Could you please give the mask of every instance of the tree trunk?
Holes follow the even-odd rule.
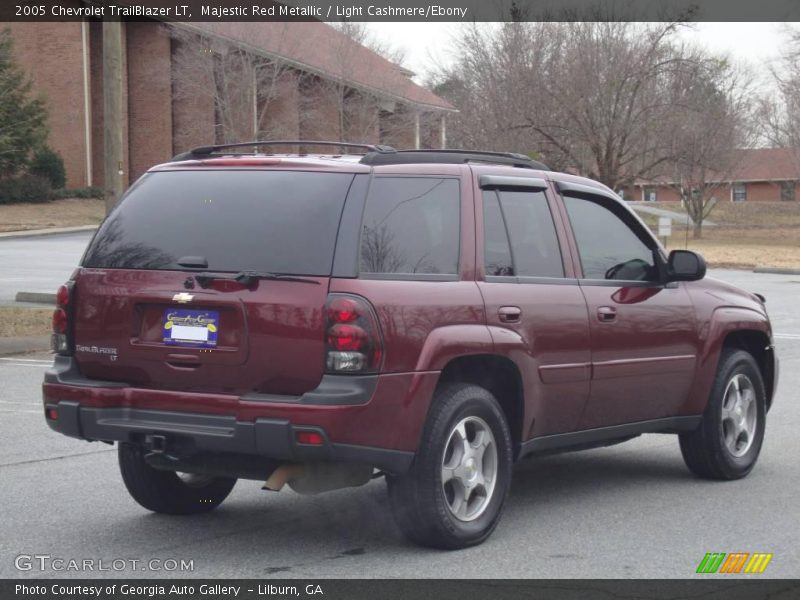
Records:
[[[693,238],[696,239],[701,239],[702,237],[702,222],[697,222],[693,224]]]
[[[106,214],[111,211],[124,191],[123,180],[123,146],[124,142],[122,124],[123,120],[122,83],[122,22],[104,21],[103,26],[103,48],[102,52],[103,82],[103,110],[104,152],[104,178]]]

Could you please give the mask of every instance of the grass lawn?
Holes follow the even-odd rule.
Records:
[[[720,202],[707,218],[717,225],[703,228],[702,239],[693,239],[691,230],[687,233],[683,222],[672,221],[672,234],[667,243],[668,249],[687,248],[702,253],[711,266],[751,269],[756,266],[794,268],[800,268],[800,202],[746,202],[740,203]],[[658,202],[647,205],[683,213],[680,203]],[[653,231],[657,231],[658,216],[638,213]]]
[[[40,229],[56,227],[67,227],[99,224],[105,216],[105,209],[103,199],[63,199],[45,203],[25,203],[0,205],[0,232]]]
[[[47,335],[52,333],[52,321],[53,309],[26,308],[6,307],[0,307],[0,337],[27,336]]]

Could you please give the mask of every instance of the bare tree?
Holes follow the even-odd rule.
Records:
[[[742,154],[738,149],[752,145],[755,130],[752,126],[753,98],[750,75],[743,70],[735,68],[726,60],[697,61],[694,69],[687,70],[682,76],[686,81],[674,81],[676,98],[669,128],[665,132],[671,144],[670,159],[666,164],[663,173],[670,186],[676,191],[693,223],[694,238],[701,238],[703,223],[716,205],[716,195],[729,184],[735,171],[740,165]]]
[[[358,44],[367,48],[389,61],[402,68],[402,66],[406,59],[406,53],[404,49],[399,47],[393,46],[388,40],[377,38],[369,27],[368,23],[357,21],[342,21],[329,23],[329,25],[345,36]]]
[[[449,136],[461,144],[516,151],[545,159],[555,168],[574,171],[593,178],[616,190],[660,171],[669,160],[674,146],[668,133],[684,95],[691,93],[691,79],[685,76],[707,59],[702,53],[678,43],[675,34],[682,25],[677,23],[575,22],[571,23],[507,23],[495,28],[468,28],[460,40],[456,65],[442,70],[436,90],[457,105],[462,113],[450,123]]]
[[[386,273],[397,272],[407,261],[396,246],[393,233],[386,224],[374,227],[364,226],[362,235],[361,250],[361,268],[370,273]]]
[[[785,30],[788,40],[778,61],[770,70],[776,89],[764,95],[760,101],[760,112],[767,127],[764,133],[767,139],[771,144],[781,147],[800,148],[800,29],[790,28]]]
[[[245,139],[305,139],[313,131],[313,136],[335,141],[390,141],[413,131],[416,114],[388,92],[397,81],[397,72],[410,77],[411,73],[386,58],[401,60],[403,55],[380,43],[362,23],[344,23],[336,27],[338,34],[322,37],[326,44],[326,69],[324,73],[299,66],[284,58],[298,55],[298,45],[310,42],[292,30],[293,23],[272,23],[270,33],[270,53],[259,51],[259,39],[249,40],[247,31],[242,32],[243,40],[234,42],[190,24],[170,24],[174,45],[173,89],[176,101],[204,105],[207,115],[212,109],[216,142],[239,141]],[[181,123],[181,135],[193,141],[210,127],[208,122]],[[365,52],[364,45],[372,49],[373,53]],[[314,151],[306,146],[303,151]]]
[[[175,100],[199,103],[212,107],[216,142],[220,143],[263,138],[298,138],[298,119],[294,111],[283,105],[295,101],[301,81],[306,75],[288,63],[272,56],[254,52],[250,49],[197,29],[180,25],[170,25],[174,43],[173,70]],[[301,43],[288,29],[290,23],[281,23],[283,31],[275,31],[281,51],[274,54],[291,55],[291,45]],[[184,123],[187,129],[194,127],[203,134],[207,128],[206,123]]]
[[[318,106],[320,110],[333,107],[335,111],[336,130],[331,133],[341,141],[365,141],[390,143],[408,134],[413,129],[415,115],[402,104],[397,102],[380,89],[390,88],[388,78],[392,69],[408,77],[414,75],[401,65],[405,57],[404,52],[375,37],[366,23],[346,21],[330,24],[339,33],[329,51],[329,57],[333,68],[329,78],[319,81],[323,100]],[[368,89],[354,80],[358,69],[371,69],[372,88]],[[374,53],[370,64],[365,64],[364,46]],[[388,81],[375,81],[375,75],[384,73]]]

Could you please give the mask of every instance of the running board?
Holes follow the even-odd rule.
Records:
[[[584,449],[611,444],[617,441],[624,441],[645,433],[677,433],[691,431],[697,428],[702,420],[702,416],[682,416],[650,420],[572,432],[537,437],[522,443],[520,448],[519,459],[530,454],[547,452],[555,450]]]

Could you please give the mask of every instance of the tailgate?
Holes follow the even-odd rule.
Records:
[[[140,179],[126,194],[99,229],[88,248],[75,284],[74,340],[76,360],[84,376],[154,388],[239,394],[249,392],[298,395],[317,387],[324,369],[324,311],[339,223],[353,174],[269,169],[184,169],[153,171]],[[230,281],[243,272],[263,274],[244,285]],[[297,275],[296,281],[277,278]]]
[[[242,394],[249,391],[299,395],[316,387],[322,376],[324,365],[323,309],[327,293],[327,278],[313,278],[319,285],[287,281],[260,281],[247,290],[184,289],[186,272],[83,269],[76,283],[75,356],[81,371],[87,377],[157,388]],[[177,337],[169,330],[183,328]]]

